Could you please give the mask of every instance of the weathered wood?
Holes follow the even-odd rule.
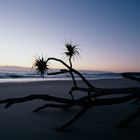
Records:
[[[121,121],[120,120],[120,124],[119,122],[117,126],[120,127],[125,127],[137,118],[140,114],[140,108],[138,108],[136,112],[135,112],[125,119]]]
[[[67,104],[71,103],[70,104],[73,102],[69,99],[56,97],[55,96],[45,95],[44,94],[40,95],[34,94],[36,95],[31,95],[23,97],[15,98],[10,98],[4,99],[0,101],[0,104],[6,104],[5,107],[6,108],[7,108],[16,103],[21,103],[25,102],[39,99],[47,101],[52,101],[60,103],[69,103]]]
[[[45,105],[40,107],[33,111],[36,112],[47,107],[61,108],[64,109],[70,107],[77,106],[81,107],[81,110],[71,119],[58,128],[57,130],[62,130],[67,127],[73,124],[76,120],[80,118],[82,114],[86,112],[89,109],[95,106],[108,105],[118,104],[126,102],[136,98],[137,96],[133,94],[129,94],[129,95],[122,97],[114,98],[100,99],[90,100],[86,100],[90,97],[87,96],[86,98],[81,98],[77,100],[76,99],[74,103],[73,100],[62,98],[55,97],[48,95],[32,95],[24,97],[18,98],[11,98],[3,100],[0,101],[0,104],[6,104],[6,108],[12,105],[12,104],[25,102],[28,101],[39,99],[47,101],[52,101],[57,102],[62,104],[57,104],[53,103],[49,104],[45,104]]]
[[[51,107],[52,108],[57,108],[64,109],[64,110],[68,108],[73,106],[75,104],[58,104],[52,103],[50,104],[46,104],[42,106],[39,107],[32,112],[37,112],[43,109]]]
[[[23,97],[15,98],[9,98],[1,100],[0,99],[0,104],[6,104],[5,108],[11,107],[10,106],[17,103],[21,103],[34,100],[43,100],[47,102],[46,104],[35,109],[34,112],[37,112],[43,109],[50,107],[64,109],[70,108],[76,106],[80,107],[80,111],[73,116],[73,117],[55,130],[60,131],[61,131],[65,129],[67,127],[71,125],[77,120],[87,111],[91,108],[96,106],[107,105],[105,106],[111,105],[124,103],[130,101],[134,99],[136,100],[140,100],[140,87],[136,87],[132,88],[133,87],[123,88],[97,88],[90,83],[81,73],[71,67],[61,60],[56,58],[51,57],[53,58],[48,58],[47,62],[48,61],[53,60],[59,62],[64,65],[67,69],[64,69],[57,72],[49,73],[47,74],[52,75],[53,75],[65,73],[69,72],[72,78],[73,82],[74,85],[69,92],[72,98],[70,99],[43,94],[37,95],[31,95]],[[120,127],[125,126],[127,125],[138,117],[140,113],[140,109],[138,109],[138,110],[126,119],[120,122],[119,125]],[[87,87],[78,87],[75,79],[74,74],[76,74],[80,77]],[[73,95],[75,91],[85,92],[86,94],[85,96],[81,97],[78,99],[74,99],[74,95]],[[137,80],[135,79],[134,79],[132,80]]]
[[[61,63],[62,64],[68,69],[72,72],[73,72],[79,76],[89,88],[96,88],[88,81],[87,81],[85,77],[79,72],[69,66],[64,62],[60,59],[54,58],[55,57],[51,57],[47,59],[49,60],[47,61],[53,60]]]
[[[87,107],[82,107],[80,111],[69,120],[67,121],[63,124],[59,126],[57,126],[55,130],[58,131],[63,131],[65,128],[70,126],[71,125],[83,115],[89,108]]]

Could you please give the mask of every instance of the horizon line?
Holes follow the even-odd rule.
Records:
[[[31,67],[23,66],[9,65],[0,65],[0,71],[9,71],[7,70],[12,71],[28,71],[35,70],[35,68]],[[121,70],[123,71],[118,70],[120,71],[114,70],[106,70],[92,69],[77,69],[75,70],[82,71],[90,71],[105,72],[113,72],[117,73],[130,72],[140,72],[140,70],[133,71],[129,71],[125,70],[127,71]],[[50,68],[51,70],[55,69],[53,70],[58,70],[62,68]]]

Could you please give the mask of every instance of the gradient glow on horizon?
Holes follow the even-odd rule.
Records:
[[[80,46],[78,47],[82,50],[80,52],[81,56],[79,59],[74,61],[74,66],[76,69],[91,70],[95,70],[114,71],[118,72],[129,71],[140,71],[140,4],[140,0],[0,0],[0,65],[13,65],[27,67],[31,67],[36,54],[43,55],[49,57],[54,57],[63,58],[62,52],[63,52],[65,48],[63,44],[65,40],[69,41],[70,40],[76,41]],[[55,64],[51,67],[58,68],[62,66],[58,64]]]

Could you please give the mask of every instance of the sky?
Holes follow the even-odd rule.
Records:
[[[56,57],[62,59],[67,62],[67,59],[65,58],[63,53],[65,50],[64,41],[70,41],[77,42],[79,49],[80,57],[76,59],[73,63],[74,68],[82,70],[99,70],[119,72],[130,71],[140,71],[140,9],[140,0],[0,0],[0,66],[14,66],[31,67],[34,61],[34,57],[38,55],[42,55],[45,57]],[[61,68],[61,64],[51,62],[51,67],[56,68]]]

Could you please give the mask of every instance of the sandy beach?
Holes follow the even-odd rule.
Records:
[[[3,105],[0,105],[0,139],[3,140],[51,140],[55,139],[68,140],[77,139],[81,140],[90,139],[100,140],[104,139],[113,140],[124,140],[122,139],[131,140],[140,140],[140,117],[132,123],[126,128],[116,128],[115,124],[126,117],[137,109],[139,105],[135,105],[130,102],[125,103],[117,105],[105,106],[96,107],[91,109],[86,113],[78,120],[71,126],[67,128],[64,132],[57,132],[53,130],[56,126],[61,124],[72,117],[78,110],[78,108],[74,108],[64,111],[60,109],[56,109],[48,108],[36,113],[33,112],[34,109],[47,102],[39,100],[35,100],[24,103],[15,104],[6,110]],[[27,95],[36,94],[45,94],[54,95],[60,97],[65,97],[70,98],[70,95],[68,93],[72,85],[72,81],[40,81],[38,82],[25,82],[13,83],[15,82],[9,83],[0,83],[0,100],[7,98],[18,97],[22,97]],[[110,88],[131,87],[140,87],[140,83],[131,80],[125,79],[110,79],[106,80],[96,80],[90,81],[97,87]],[[86,93],[77,93],[76,97],[82,96]],[[82,85],[81,81],[79,81],[79,85]]]

